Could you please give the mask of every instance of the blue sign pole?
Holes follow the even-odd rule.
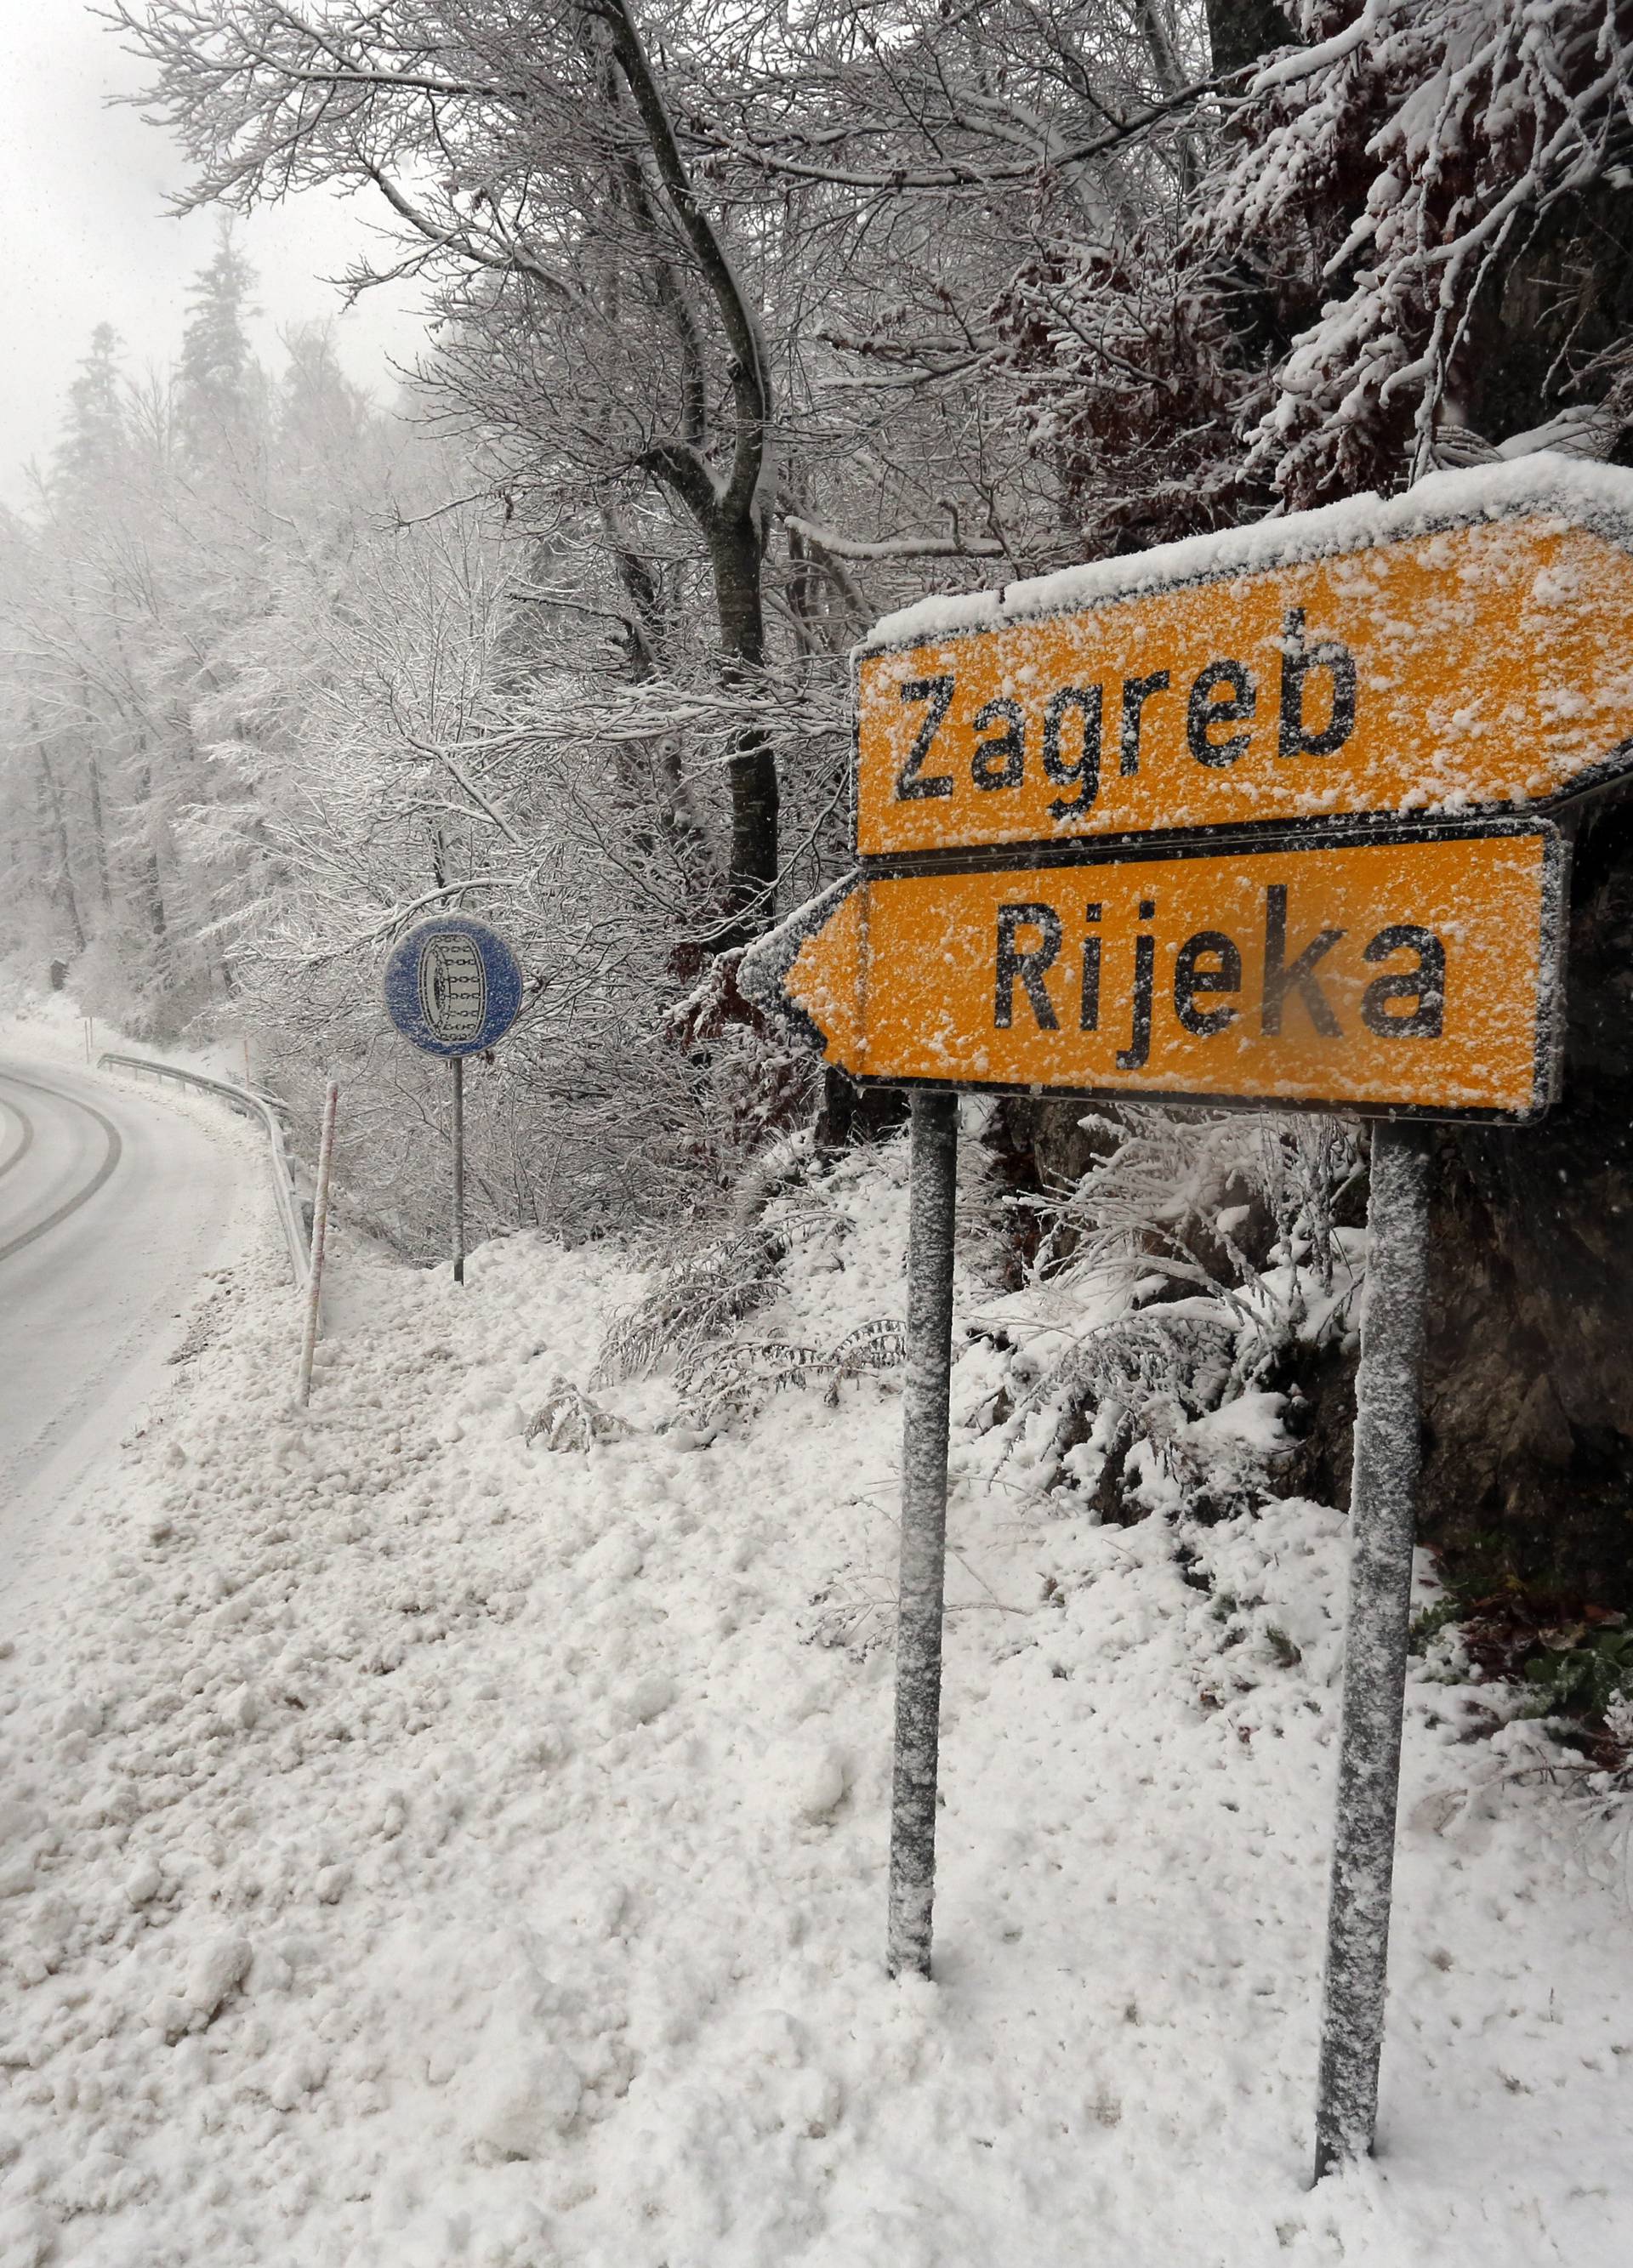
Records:
[[[463,1061],[468,1055],[487,1051],[510,1029],[521,1010],[523,984],[521,965],[510,946],[487,925],[462,916],[447,916],[418,925],[393,949],[384,973],[384,996],[388,1013],[397,1030],[423,1051],[449,1059],[452,1074],[451,1145],[452,1171],[451,1233],[454,1281],[463,1285],[465,1259]]]

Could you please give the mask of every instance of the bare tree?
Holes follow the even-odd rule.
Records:
[[[598,0],[519,11],[500,0],[300,7],[273,0],[223,5],[167,0],[148,10],[120,5],[117,18],[156,72],[151,94],[200,168],[184,203],[252,203],[320,180],[373,187],[398,235],[393,274],[426,276],[449,331],[439,372],[513,479],[552,506],[566,497],[603,514],[620,492],[657,483],[698,533],[708,561],[725,681],[746,684],[768,657],[762,571],[775,479],[773,379],[746,254],[683,154],[665,79],[626,0]],[[772,751],[748,728],[728,756],[731,809],[726,904],[737,931],[769,914],[778,873],[778,781]]]

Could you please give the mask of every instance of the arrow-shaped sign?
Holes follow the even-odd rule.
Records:
[[[1003,845],[1031,846],[1150,832],[1415,813],[1452,818],[1547,804],[1626,771],[1633,762],[1633,681],[1627,629],[1633,614],[1633,473],[1548,458],[1435,477],[1388,504],[1372,497],[966,596],[927,600],[881,623],[856,655],[856,851],[865,859]]]
[[[1162,850],[989,871],[853,875],[752,947],[740,974],[745,993],[790,1018],[831,1063],[862,1082],[1240,1101],[1396,1115],[1524,1120],[1546,1108],[1555,1086],[1563,847],[1547,822],[1496,821],[1455,832],[1423,828],[1383,838],[1271,838],[1220,851],[1203,838]]]

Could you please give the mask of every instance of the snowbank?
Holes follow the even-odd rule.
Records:
[[[0,968],[0,1049],[92,1069],[103,1050],[124,1053],[234,1083],[244,1083],[246,1068],[245,1043],[241,1040],[221,1039],[195,1043],[163,1042],[133,1039],[104,1018],[86,1018],[78,1000],[69,990],[46,991],[14,971]]]
[[[680,1426],[665,1379],[596,1393],[624,1437],[563,1453],[528,1426],[563,1377],[585,1388],[603,1317],[638,1287],[618,1256],[519,1236],[474,1255],[467,1291],[344,1246],[309,1419],[291,1411],[292,1314],[270,1245],[212,1288],[170,1393],[114,1478],[78,1592],[2,1662],[0,2260],[125,2268],[990,2268],[1000,2261],[1235,2268],[1281,2260],[1447,2268],[1621,2263],[1632,2211],[1633,1936],[1610,1832],[1525,1771],[1540,1736],[1482,1713],[1475,1688],[1414,1684],[1379,2159],[1306,2191],[1339,1645],[1341,1521],[1302,1501],[1211,1528],[1100,1528],[968,1422],[991,1402],[992,1343],[974,1341],[957,1377],[936,1984],[888,1984],[882,1974],[898,1390],[889,1376],[790,1388],[713,1438]],[[904,1160],[892,1148],[846,1172],[756,1334],[824,1344],[899,1305]],[[1016,1314],[964,1278],[960,1318]]]

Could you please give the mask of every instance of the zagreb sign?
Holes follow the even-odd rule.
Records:
[[[1371,498],[971,596],[927,600],[882,623],[855,657],[855,873],[756,945],[743,964],[743,988],[863,1084],[1035,1090],[1523,1123],[1545,1109],[1555,1093],[1566,849],[1545,813],[1629,770],[1633,737],[1633,515],[1609,508],[1633,482],[1552,458],[1432,478],[1389,504]]]

